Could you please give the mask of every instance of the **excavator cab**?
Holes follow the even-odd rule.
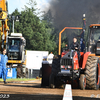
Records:
[[[7,50],[8,59],[11,60],[21,60],[23,63],[25,59],[25,48],[26,42],[24,38],[23,38],[21,33],[11,33],[11,36],[8,37],[8,41]]]

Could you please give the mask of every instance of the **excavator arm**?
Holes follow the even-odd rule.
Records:
[[[7,24],[8,18],[7,20],[8,8],[7,10],[8,6],[7,8],[8,4],[6,0],[0,0],[0,18],[1,24],[0,28],[1,34],[1,41],[0,50],[3,50],[1,49],[6,48],[7,40],[7,39],[9,28]]]

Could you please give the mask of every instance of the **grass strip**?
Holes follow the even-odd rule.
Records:
[[[6,79],[7,82],[11,81],[9,82],[16,81],[14,82],[19,81],[32,81],[37,79],[35,78],[18,78],[14,79]],[[3,82],[3,79],[0,79],[0,82]]]

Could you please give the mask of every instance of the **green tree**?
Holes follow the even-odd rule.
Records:
[[[52,53],[55,49],[56,45],[55,41],[53,41],[51,34],[50,34],[52,30],[51,29],[48,25],[48,28],[47,25],[46,21],[44,21],[40,20],[36,13],[35,14],[36,9],[35,11],[34,7],[28,8],[30,7],[25,6],[25,7],[24,11],[18,12],[17,8],[16,10],[11,14],[15,16],[18,15],[20,16],[20,18],[19,22],[16,22],[15,20],[15,25],[14,29],[15,33],[22,33],[26,40],[26,49],[31,50],[38,50],[42,51],[40,50],[44,51],[46,50],[51,52],[52,50]],[[11,20],[10,22],[9,20],[9,26],[10,24]],[[11,26],[11,31],[12,29],[12,24]],[[31,0],[30,0],[31,2],[33,1]]]

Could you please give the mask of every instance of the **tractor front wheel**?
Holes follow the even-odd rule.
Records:
[[[79,85],[80,83],[80,88],[83,90],[85,90],[86,86],[86,78],[84,74],[82,74],[80,75],[80,79],[79,83],[80,81]]]

